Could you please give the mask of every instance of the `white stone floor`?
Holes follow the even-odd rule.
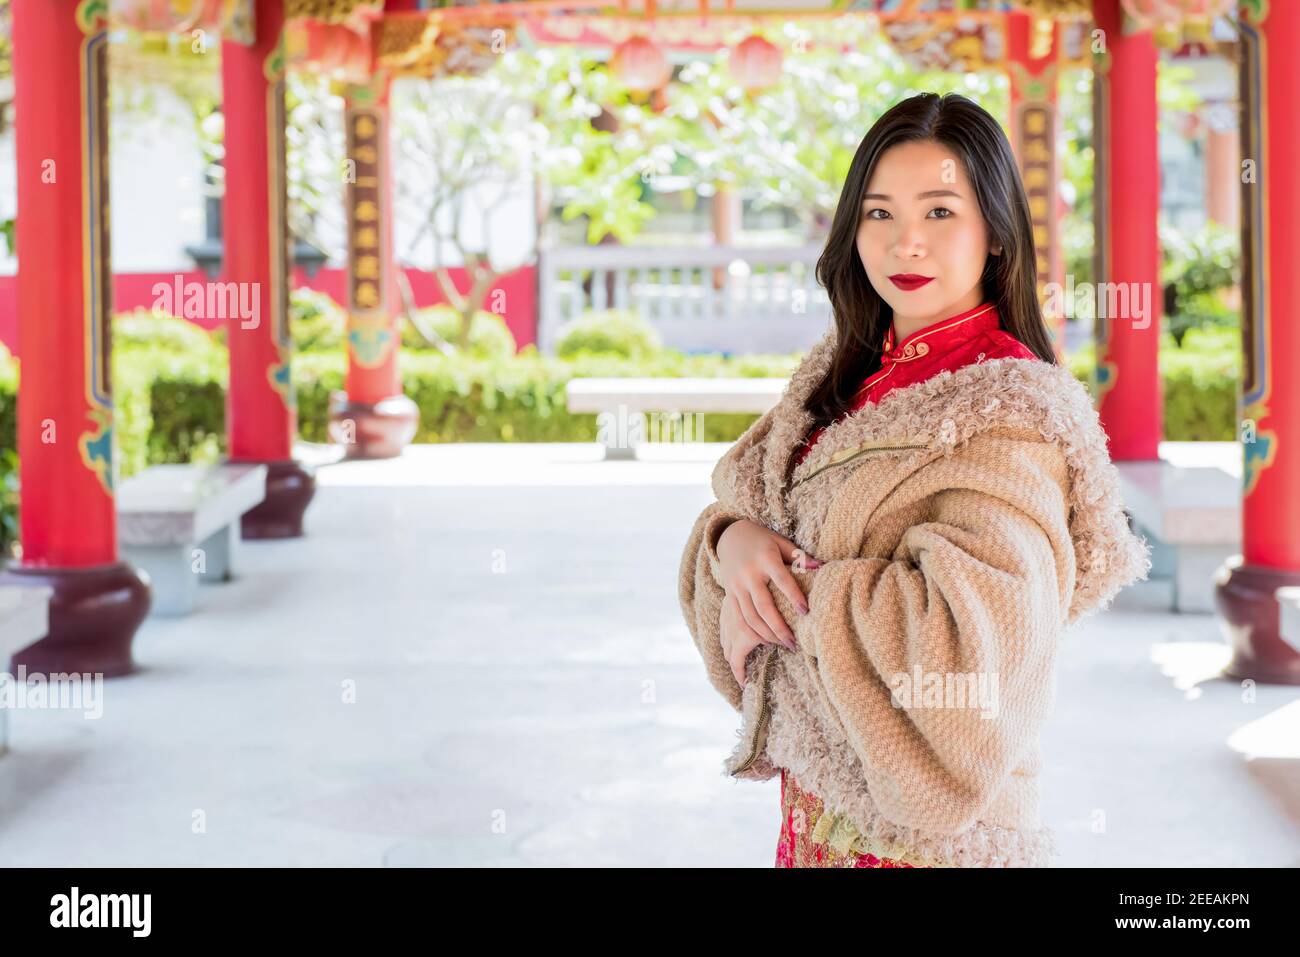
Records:
[[[150,619],[136,638],[137,674],[105,683],[101,719],[66,709],[11,712],[11,751],[0,760],[0,865],[389,865],[701,865],[772,866],[778,823],[778,783],[726,779],[721,764],[734,739],[736,717],[708,685],[675,597],[678,562],[690,523],[711,498],[707,478],[724,445],[651,446],[642,462],[601,462],[595,444],[422,446],[394,461],[324,465],[302,540],[243,544],[235,583],[203,588],[200,611],[185,620]],[[1262,685],[1248,704],[1238,684],[1215,677],[1227,653],[1211,616],[1178,616],[1154,610],[1168,593],[1158,581],[1130,589],[1112,611],[1079,624],[1065,639],[1055,712],[1044,736],[1043,813],[1062,845],[1061,866],[1297,866],[1300,857],[1300,689]]]

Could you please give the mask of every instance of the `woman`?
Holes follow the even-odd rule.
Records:
[[[757,780],[781,777],[782,823],[776,863],[787,866],[1046,866],[1055,845],[1038,812],[1038,735],[1053,701],[1057,644],[1068,624],[1107,605],[1122,587],[1147,576],[1148,546],[1130,531],[1104,434],[1086,388],[1057,362],[1036,298],[1034,245],[1027,201],[1009,144],[996,120],[964,96],[923,94],[898,103],[872,127],[855,153],[817,272],[833,306],[834,326],[798,367],[780,401],[727,450],[712,474],[715,501],[698,518],[685,548],[680,578],[681,606],[713,685],[742,715],[739,743],[725,764],[728,775]]]

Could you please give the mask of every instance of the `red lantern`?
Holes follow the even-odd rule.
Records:
[[[110,11],[111,23],[120,24],[142,32],[170,32],[181,28],[187,17],[185,12],[178,12],[171,0],[113,0]]]
[[[1122,7],[1135,22],[1140,30],[1145,30],[1168,25],[1177,22],[1177,12],[1168,0],[1121,0]]]
[[[1212,28],[1215,20],[1228,14],[1233,8],[1234,0],[1165,0],[1176,12],[1183,29],[1183,39],[1209,45],[1212,39]]]
[[[303,60],[322,72],[328,71],[336,67],[341,60],[334,26],[317,20],[303,20],[299,26],[303,40]]]
[[[124,25],[141,32],[186,33],[195,29],[218,31],[237,13],[240,4],[234,0],[111,0],[110,23]]]
[[[302,58],[320,72],[331,74],[341,79],[356,82],[364,82],[371,73],[371,46],[368,33],[362,34],[345,26],[314,20],[302,20],[301,27],[305,39]]]
[[[229,5],[220,0],[198,0],[193,6],[189,25],[183,29],[199,28],[215,31],[221,30],[225,17],[226,12],[225,7]]]
[[[1219,17],[1227,15],[1233,8],[1235,0],[1121,0],[1122,6],[1132,19],[1143,29],[1184,25],[1189,22],[1209,24]]]
[[[1212,37],[1212,25],[1214,20],[1229,13],[1233,8],[1234,0],[1121,0],[1123,8],[1142,30],[1151,29],[1158,45],[1175,48],[1185,41],[1194,41],[1208,44]]]
[[[1233,8],[1234,0],[1164,0],[1165,4],[1170,7],[1184,20],[1212,21],[1217,18],[1228,14]]]
[[[370,33],[367,27],[364,33],[345,27],[341,27],[346,34],[344,59],[341,68],[341,72],[344,78],[354,82],[364,82],[370,77],[372,70]]]
[[[613,71],[630,90],[649,91],[664,85],[671,76],[672,68],[660,47],[645,37],[637,36],[624,41],[615,48],[610,64]]]
[[[756,91],[769,87],[776,83],[781,74],[783,55],[779,47],[758,35],[751,35],[739,43],[730,54],[730,71],[734,79],[747,90]]]

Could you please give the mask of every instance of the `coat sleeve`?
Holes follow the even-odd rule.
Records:
[[[726,509],[717,501],[705,509],[696,520],[685,546],[679,572],[679,598],[688,629],[704,661],[709,681],[739,714],[741,707],[742,688],[736,681],[720,646],[720,615],[725,592],[719,577],[717,540],[728,525],[745,516]]]
[[[984,468],[955,452],[932,491],[914,502],[922,519],[906,527],[892,556],[831,560],[800,576],[811,609],[806,616],[793,609],[777,588],[772,592],[825,696],[864,768],[870,793],[883,816],[899,824],[941,833],[958,833],[979,819],[1034,746],[1052,704],[1057,647],[1074,582],[1074,555],[1068,528],[1068,483],[1063,456],[1051,443],[1024,442],[1008,459]],[[961,687],[967,697],[945,696]]]

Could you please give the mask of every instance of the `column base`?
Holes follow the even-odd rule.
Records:
[[[345,392],[339,391],[330,394],[330,434],[344,449],[347,459],[376,459],[397,457],[411,442],[417,431],[419,419],[418,407],[410,398],[400,394],[386,398],[377,403],[363,403],[350,400]]]
[[[47,585],[54,589],[49,606],[49,634],[13,656],[12,667],[24,666],[28,673],[101,673],[105,678],[126,675],[136,670],[131,654],[131,643],[136,632],[151,608],[151,592],[147,577],[126,562],[80,568],[52,568],[12,564],[0,571],[0,584]]]
[[[241,519],[241,537],[245,540],[279,539],[303,536],[303,515],[315,492],[315,472],[293,460],[267,462],[266,496],[262,503],[244,514]]]
[[[1226,677],[1273,684],[1300,685],[1300,653],[1281,636],[1280,608],[1274,593],[1278,587],[1300,585],[1300,572],[1241,564],[1241,556],[1236,556],[1220,568],[1214,594],[1220,627],[1233,649],[1232,659],[1225,670]]]

